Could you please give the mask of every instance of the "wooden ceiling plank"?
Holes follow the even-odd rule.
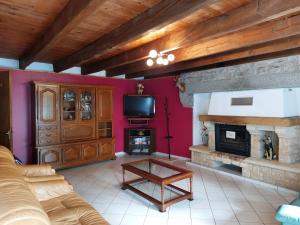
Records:
[[[160,77],[165,75],[163,74],[171,74],[178,73],[183,71],[187,71],[194,70],[212,65],[215,65],[219,63],[224,63],[232,61],[232,62],[243,59],[247,59],[255,57],[256,61],[261,60],[264,58],[268,58],[282,56],[292,55],[300,53],[300,35],[295,35],[297,36],[290,37],[261,44],[251,47],[225,52],[223,53],[192,60],[181,62],[168,66],[145,71],[128,74],[127,73],[126,78],[130,79],[142,76],[147,77]]]
[[[176,62],[184,61],[216,54],[220,54],[220,53],[252,46],[297,35],[300,35],[300,14],[267,22],[258,26],[211,40],[205,41],[199,44],[194,45],[183,49],[179,49],[172,52],[176,57],[178,61]],[[172,67],[173,64],[166,66],[161,66],[157,65],[150,67],[147,66],[143,60],[138,62],[107,70],[107,76],[116,76],[122,74],[134,73],[142,71],[158,69],[164,67]]]
[[[106,1],[104,0],[71,0],[60,13],[54,21],[50,26],[41,36],[37,42],[32,46],[21,56],[20,61],[20,68],[24,69],[31,63],[41,55],[45,53],[47,50],[52,48],[55,44],[59,40],[81,22],[84,18],[92,13],[101,5]]]
[[[80,65],[102,54],[107,50],[119,45],[141,37],[146,34],[162,28],[193,13],[194,12],[207,5],[219,1],[217,0],[168,0],[164,0],[127,22],[111,32],[104,35],[92,43],[77,52],[54,63],[54,71],[59,72],[76,65]]]
[[[168,35],[137,48],[102,61],[88,64],[82,66],[82,73],[87,74],[101,70],[113,68],[119,66],[141,60],[147,58],[147,54],[151,49],[166,50],[183,48],[197,43],[241,30],[274,19],[296,12],[300,11],[300,0],[288,0],[284,1],[280,0],[256,0],[251,2],[251,3],[236,9],[227,14],[213,18],[185,29],[183,31]]]

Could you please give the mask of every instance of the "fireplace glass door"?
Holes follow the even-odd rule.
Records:
[[[245,156],[250,156],[250,143],[251,145],[250,135],[248,131],[246,130],[246,126],[235,125],[219,124],[215,124],[215,130],[216,150],[219,151],[238,155]]]

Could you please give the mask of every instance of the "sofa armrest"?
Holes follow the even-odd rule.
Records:
[[[24,176],[40,176],[49,175],[53,175],[55,174],[55,170],[49,165],[45,164],[41,164],[37,165],[17,165],[17,166],[20,170]]]
[[[277,211],[277,212],[275,217],[277,221],[284,223],[291,224],[293,225],[300,224],[300,207],[292,205],[281,205]]]
[[[63,180],[52,180],[54,181],[50,181],[38,182],[28,183],[28,185],[31,190],[36,197],[39,201],[43,201],[51,199],[57,197],[73,192],[73,188],[67,181]]]
[[[29,183],[36,182],[52,181],[54,180],[64,180],[64,176],[63,175],[53,174],[55,175],[51,175],[37,176],[25,176],[24,179],[26,182],[31,182]]]

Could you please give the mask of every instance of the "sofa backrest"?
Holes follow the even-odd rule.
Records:
[[[50,225],[49,219],[47,215],[41,206],[39,202],[32,193],[20,172],[17,168],[14,162],[13,158],[11,158],[6,150],[2,148],[0,148],[0,212],[0,224],[11,225]]]
[[[15,162],[14,159],[13,155],[9,149],[5,147],[0,145],[0,158],[2,158],[7,159],[13,162]]]

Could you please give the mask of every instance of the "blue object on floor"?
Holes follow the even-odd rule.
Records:
[[[277,221],[281,222],[282,225],[300,225],[300,198],[299,198],[295,200],[288,205],[285,204],[280,206],[278,209],[275,217]]]

